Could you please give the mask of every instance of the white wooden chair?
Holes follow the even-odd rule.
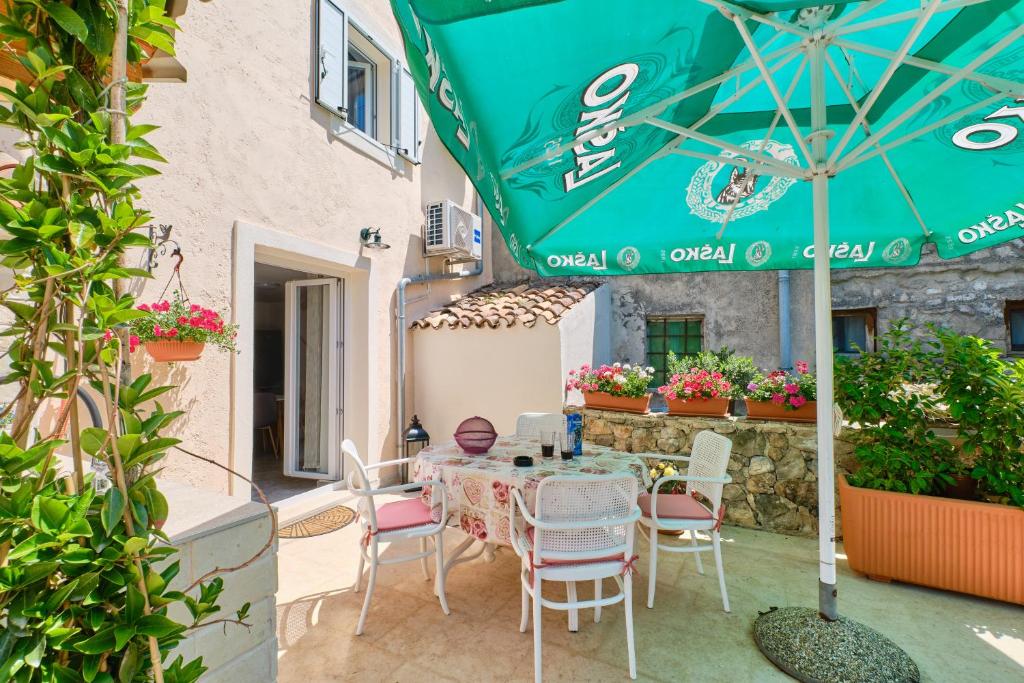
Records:
[[[519,490],[513,489],[509,511],[512,546],[521,559],[522,611],[520,631],[525,633],[529,619],[529,602],[532,597],[535,679],[537,683],[542,680],[541,607],[569,611],[569,627],[573,632],[579,628],[579,608],[595,608],[594,621],[599,622],[601,607],[624,602],[630,677],[636,679],[636,662],[632,613],[632,571],[636,558],[633,553],[635,524],[641,513],[636,503],[638,484],[635,477],[618,475],[580,475],[576,476],[552,476],[541,480],[536,493],[536,514],[531,514]],[[559,602],[542,597],[542,581],[566,582],[567,601]],[[576,581],[595,581],[594,600],[577,600]],[[613,578],[620,589],[618,593],[609,597],[602,596],[602,580]]]
[[[524,438],[537,437],[543,432],[565,434],[567,427],[567,420],[565,414],[555,413],[523,413],[517,417],[515,436]]]
[[[687,474],[664,477],[657,480],[651,495],[644,494],[637,500],[644,516],[640,520],[650,541],[649,581],[647,607],[653,608],[656,582],[658,550],[677,553],[694,553],[699,574],[704,574],[700,553],[713,550],[724,610],[730,612],[721,555],[720,528],[724,510],[721,502],[724,484],[731,482],[731,477],[726,474],[732,445],[731,439],[710,431],[702,431],[697,436],[690,456],[651,455],[661,460],[688,463]],[[691,545],[664,545],[659,542],[658,529],[689,532]],[[686,481],[686,495],[659,495],[659,489],[673,481]],[[698,543],[696,531],[710,531],[711,544]],[[710,508],[693,495],[698,494],[710,503]]]
[[[353,591],[360,593],[364,563],[368,561],[370,565],[368,586],[355,634],[362,635],[376,580],[377,569],[380,565],[395,564],[420,559],[426,581],[430,579],[427,558],[432,555],[436,557],[435,590],[445,615],[450,613],[445,594],[445,577],[443,569],[443,534],[448,516],[447,497],[444,484],[439,479],[373,489],[371,485],[368,473],[381,468],[402,465],[415,459],[411,458],[392,460],[368,466],[362,462],[352,441],[347,439],[342,444],[343,453],[351,458],[355,465],[348,478],[349,491],[359,498],[358,505],[362,530],[358,571]],[[442,505],[440,522],[433,521],[430,508],[417,497],[390,502],[378,506],[374,497],[404,493],[427,485],[437,488]],[[419,538],[420,553],[380,559],[379,543]],[[434,547],[428,551],[426,542],[429,537]]]

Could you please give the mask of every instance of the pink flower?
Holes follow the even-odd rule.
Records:
[[[809,370],[809,366],[807,362],[802,360],[795,363],[795,367],[798,373],[802,374],[806,374]]]
[[[133,353],[139,345],[140,341],[139,337],[135,335],[131,335],[129,338],[129,352]]]
[[[113,333],[111,329],[107,329],[104,334],[103,338],[105,342],[109,342],[114,337]]]
[[[178,332],[177,328],[172,328],[166,332],[166,336],[170,337],[174,337],[177,336]]]
[[[146,304],[142,304],[138,306],[138,310],[144,311],[146,312],[150,312],[151,310],[150,306]]]
[[[789,394],[795,394],[799,391],[799,387],[795,384],[791,383],[784,384],[784,390]]]
[[[783,394],[775,393],[771,396],[771,401],[776,404],[780,405],[784,404],[785,400],[785,396]]]
[[[158,337],[163,336],[163,332],[162,329],[159,324],[155,324],[153,328],[153,332],[156,337]]]
[[[798,408],[802,406],[806,403],[806,399],[801,396],[792,396],[789,398],[789,402],[794,408]]]

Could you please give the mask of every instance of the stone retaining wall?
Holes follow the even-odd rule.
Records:
[[[584,439],[623,451],[676,454],[689,452],[697,433],[710,429],[733,440],[733,450],[728,469],[733,482],[725,486],[723,499],[726,503],[726,523],[796,535],[813,535],[817,533],[817,474],[815,425],[736,418],[705,418],[672,416],[662,413],[640,415],[567,406],[566,412],[580,412],[584,418]],[[837,473],[847,473],[853,461],[853,445],[840,437],[834,441]]]

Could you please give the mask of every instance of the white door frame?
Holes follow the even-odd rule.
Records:
[[[341,348],[339,282],[338,278],[317,278],[285,282],[285,328],[284,332],[285,366],[285,397],[283,465],[285,475],[302,478],[338,480],[341,476],[339,443],[344,436],[340,429],[342,384],[339,359]],[[326,417],[328,421],[327,438],[327,472],[309,472],[298,468],[299,425],[299,358],[296,343],[300,336],[298,303],[299,289],[306,287],[327,287],[327,295],[322,302],[324,326],[327,331],[327,338],[322,348],[322,367],[326,367],[326,381],[322,389],[327,390]]]
[[[370,453],[380,446],[370,441],[370,426],[388,418],[378,416],[379,388],[370,378],[370,368],[377,368],[379,356],[388,352],[379,350],[377,330],[371,322],[380,318],[370,292],[382,285],[375,282],[370,270],[370,260],[358,253],[243,221],[236,221],[233,227],[232,274],[232,309],[234,320],[240,327],[236,344],[239,352],[231,358],[231,402],[229,467],[244,477],[251,477],[253,442],[253,399],[255,302],[254,295],[255,263],[261,263],[343,279],[341,335],[345,341],[341,354],[343,396],[359,396],[359,401],[348,401],[344,418],[344,432],[347,438],[352,439],[361,453]],[[252,494],[247,480],[232,476],[229,480],[229,494],[248,499]],[[333,485],[318,487],[315,491],[328,491],[341,486],[341,481]]]

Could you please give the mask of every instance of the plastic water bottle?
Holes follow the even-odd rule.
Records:
[[[582,415],[578,413],[570,413],[566,415],[567,421],[567,433],[575,435],[573,442],[573,449],[574,457],[578,457],[582,455],[582,421]]]
[[[92,484],[95,492],[100,495],[104,494],[108,490],[112,487],[112,482],[110,476],[110,469],[108,463],[101,458],[93,457],[92,459],[91,466],[94,476]]]

